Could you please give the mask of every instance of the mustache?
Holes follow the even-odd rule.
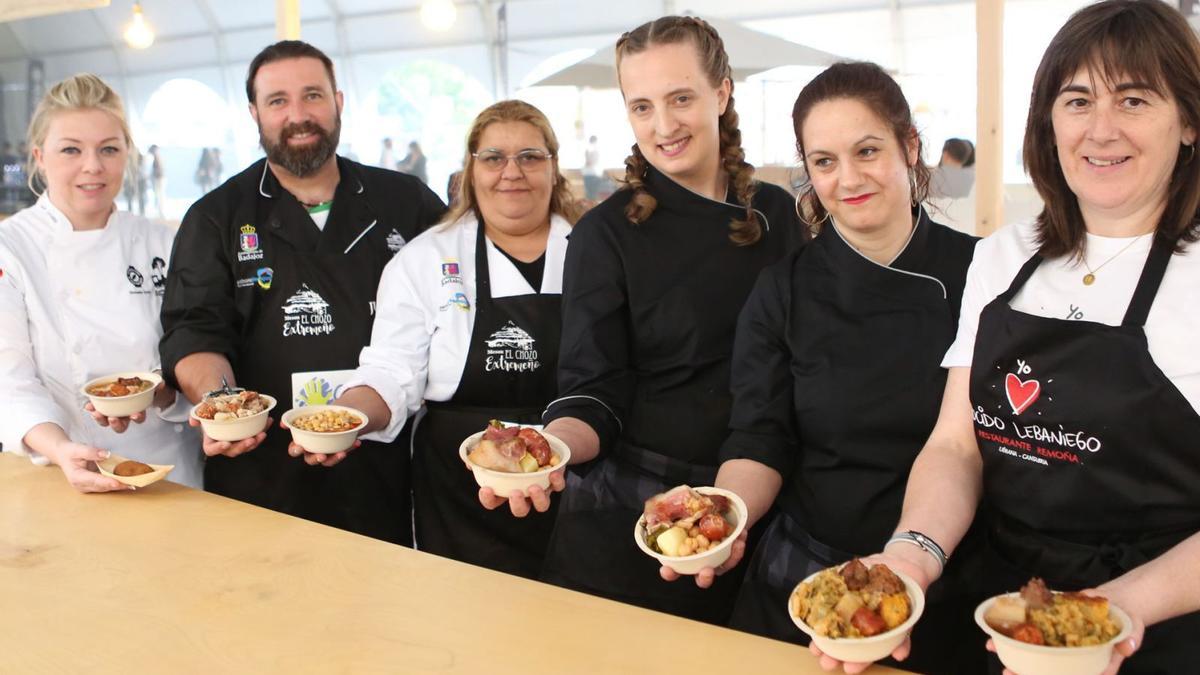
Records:
[[[312,133],[320,136],[327,137],[328,133],[325,129],[316,123],[310,120],[302,122],[290,124],[282,128],[280,132],[280,140],[285,141],[294,136],[308,133]]]

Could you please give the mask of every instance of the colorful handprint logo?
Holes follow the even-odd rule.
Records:
[[[301,406],[312,406],[329,404],[334,398],[334,394],[333,389],[329,382],[323,378],[315,377],[307,381],[297,393],[296,398],[297,403]]]

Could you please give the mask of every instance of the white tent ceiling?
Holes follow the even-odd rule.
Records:
[[[103,74],[132,76],[199,67],[244,65],[260,48],[275,39],[275,0],[143,0],[144,14],[157,30],[157,42],[147,50],[137,51],[126,47],[119,38],[131,14],[132,0],[113,0],[108,7],[0,23],[0,67],[33,58],[45,60],[48,80],[86,69]],[[648,2],[644,0],[507,0],[508,32],[513,71],[520,71],[520,54],[537,57],[525,70],[552,54],[574,47],[597,47],[632,27],[666,12],[692,10],[695,14],[745,21],[837,11],[950,4],[957,0],[752,0],[732,4],[724,0],[699,0]],[[339,57],[420,50],[483,49],[479,56],[488,61],[487,47],[495,40],[490,26],[501,0],[458,0],[458,22],[447,32],[438,34],[427,31],[418,20],[419,0],[300,0],[303,38]],[[509,80],[518,82],[521,72],[512,72]]]

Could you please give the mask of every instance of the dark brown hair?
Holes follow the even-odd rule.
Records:
[[[718,119],[720,161],[736,196],[745,209],[744,217],[730,222],[730,240],[739,245],[751,245],[761,240],[763,230],[751,204],[757,187],[753,179],[754,168],[746,162],[732,94],[732,73],[727,54],[720,36],[710,24],[697,17],[666,16],[644,24],[622,35],[616,45],[616,62],[619,76],[620,63],[624,57],[643,52],[654,46],[689,42],[695,46],[701,65],[710,85],[718,88],[728,78],[731,86],[729,99],[725,111]],[[645,189],[644,178],[649,163],[635,142],[630,156],[626,158],[625,186],[635,192],[625,211],[626,217],[635,224],[644,222],[655,210],[658,201]]]
[[[803,128],[808,116],[816,105],[830,100],[849,99],[859,101],[890,127],[906,160],[909,143],[915,138],[917,145],[917,161],[910,166],[912,181],[913,203],[925,202],[929,194],[930,170],[921,160],[923,144],[914,124],[910,107],[901,89],[894,79],[878,65],[870,62],[841,62],[833,65],[821,73],[802,89],[794,105],[792,116],[798,154],[802,163],[807,161],[803,142]],[[828,210],[820,203],[807,172],[798,201],[801,219],[815,229],[828,217]]]
[[[1035,76],[1023,147],[1024,165],[1045,205],[1036,222],[1040,255],[1049,259],[1065,255],[1082,256],[1086,242],[1086,229],[1076,195],[1070,189],[1059,165],[1051,112],[1063,85],[1084,66],[1094,79],[1103,75],[1111,89],[1117,78],[1128,77],[1148,84],[1159,96],[1175,98],[1184,124],[1200,129],[1200,42],[1180,13],[1158,0],[1105,0],[1075,12],[1053,38],[1044,55]],[[1200,162],[1191,161],[1196,148],[1181,147],[1167,191],[1166,205],[1154,236],[1159,243],[1177,245],[1182,241],[1196,241],[1200,204]]]
[[[246,82],[246,91],[249,102],[253,105],[256,101],[256,94],[254,82],[257,73],[262,66],[277,61],[296,58],[313,58],[319,60],[324,66],[329,78],[332,91],[336,92],[337,88],[332,61],[324,52],[308,43],[297,40],[283,40],[268,46],[258,53],[251,62],[248,71]]]
[[[473,122],[467,136],[463,168],[457,188],[457,196],[452,196],[453,206],[443,219],[442,223],[453,223],[468,213],[473,213],[479,222],[484,223],[474,192],[473,168],[475,159],[473,153],[477,152],[480,138],[487,127],[497,122],[522,122],[530,124],[540,132],[549,152],[553,157],[554,182],[549,205],[549,212],[560,216],[573,225],[583,213],[574,196],[567,180],[560,171],[558,162],[559,144],[549,121],[537,107],[520,100],[504,100],[491,105],[479,113]]]

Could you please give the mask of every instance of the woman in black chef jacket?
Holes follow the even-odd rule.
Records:
[[[927,584],[939,575],[941,554],[954,551],[982,499],[985,540],[983,582],[986,595],[1015,590],[1036,575],[1056,590],[1091,589],[1127,611],[1133,620],[1133,635],[1118,645],[1107,673],[1195,673],[1200,662],[1200,448],[1200,354],[1193,345],[1200,328],[1200,262],[1195,243],[1200,233],[1200,164],[1194,153],[1200,114],[1200,42],[1183,17],[1164,3],[1111,0],[1086,7],[1071,17],[1050,43],[1035,76],[1024,144],[1025,165],[1046,206],[1032,224],[1008,226],[980,243],[967,278],[958,335],[944,362],[950,369],[940,417],[910,476],[896,537],[883,557]],[[918,531],[925,547],[911,546]]]
[[[715,484],[742,495],[753,524],[776,502],[779,507],[750,561],[731,621],[732,627],[796,643],[807,642],[784,608],[791,589],[810,573],[880,549],[892,532],[911,465],[935,423],[946,374],[939,364],[954,337],[963,287],[976,239],[934,222],[921,205],[928,193],[930,171],[921,160],[921,141],[902,90],[883,69],[872,63],[839,63],[822,72],[801,91],[792,112],[797,148],[809,178],[800,195],[801,211],[820,231],[812,242],[762,273],[739,319],[733,364],[731,433],[721,450],[722,465]],[[904,665],[926,673],[974,673],[983,667],[983,654],[976,649],[957,656],[954,647],[977,636],[958,579],[945,579],[931,590],[919,630],[937,631],[941,648],[915,653]],[[703,584],[712,580],[707,572],[696,579]]]
[[[424,551],[527,577],[535,577],[540,571],[554,514],[548,511],[523,520],[481,507],[474,477],[459,458],[458,449],[464,438],[485,428],[491,418],[524,424],[539,423],[543,407],[556,396],[555,370],[561,326],[561,282],[567,239],[579,211],[557,163],[558,142],[548,120],[535,106],[510,99],[490,106],[477,116],[468,135],[461,194],[443,224],[419,236],[402,249],[384,271],[377,299],[377,312],[370,345],[363,350],[356,376],[336,403],[361,409],[371,418],[366,431],[390,442],[425,401],[426,411],[414,431],[412,475],[416,547]],[[324,458],[310,455],[310,463]]]
[[[735,320],[759,272],[802,241],[804,234],[788,194],[779,187],[755,182],[741,148],[727,57],[719,35],[705,21],[690,17],[663,17],[623,35],[616,46],[619,81],[636,142],[627,161],[626,187],[588,213],[572,233],[564,280],[563,344],[559,365],[560,397],[547,408],[547,428],[572,447],[572,463],[600,457],[585,477],[566,487],[547,556],[545,579],[564,586],[679,615],[715,622],[726,621],[736,587],[735,579],[718,585],[717,594],[661,581],[655,561],[637,550],[631,532],[646,499],[679,484],[712,485],[716,473],[717,451],[726,434],[730,404],[728,386]]]

